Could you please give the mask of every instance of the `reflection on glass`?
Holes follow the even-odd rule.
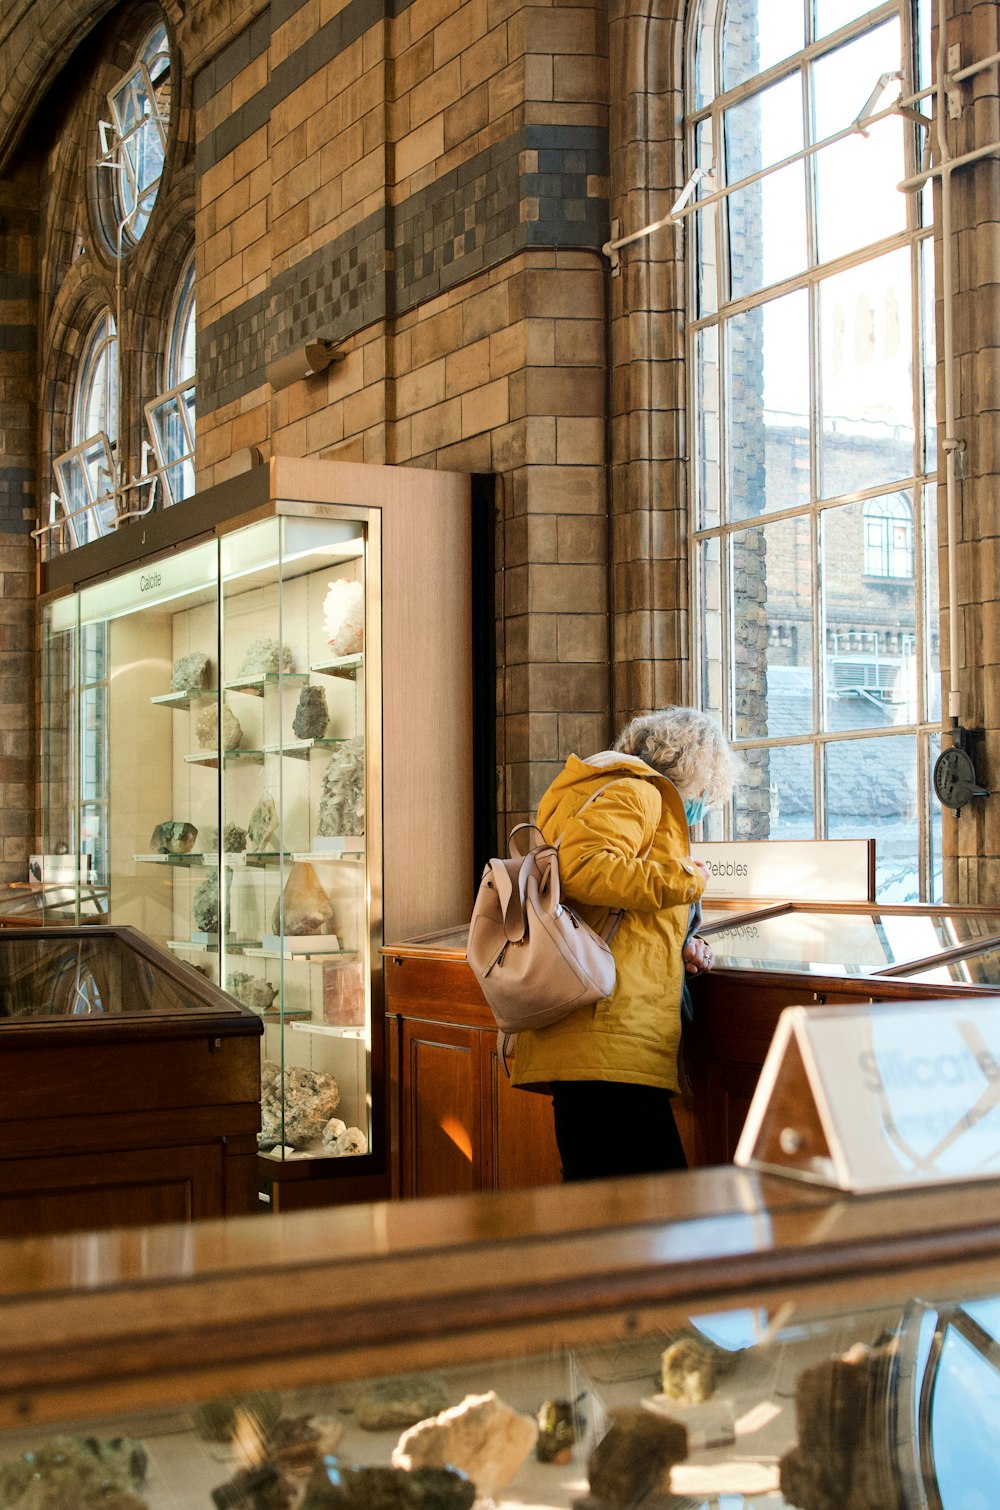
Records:
[[[819,288],[821,327],[821,470],[823,498],[855,492],[911,475],[914,463],[910,315],[910,255],[904,249],[827,279]]]
[[[803,0],[745,0],[744,4],[728,6],[723,34],[722,72],[722,87],[727,90],[763,71],[800,50],[805,43]]]
[[[809,441],[809,365],[808,294],[803,289],[741,313],[727,322],[727,379],[730,439],[728,464],[729,517],[736,520],[808,502],[810,495]]]
[[[734,647],[735,736],[743,739],[798,735],[812,730],[812,644],[810,520],[806,516],[760,525],[733,535],[730,540],[732,597],[730,637]]]
[[[876,838],[876,895],[880,901],[911,902],[919,900],[916,744],[914,736],[901,735],[842,741],[828,744],[825,753],[825,783],[828,838],[872,837]]]
[[[0,1017],[29,1019],[45,1017],[203,1010],[206,1004],[116,938],[101,935],[84,938],[72,937],[36,939],[6,938],[0,957]]]
[[[908,494],[900,493],[824,511],[822,518],[823,602],[825,626],[825,728],[833,732],[914,722],[918,708],[916,620],[913,562],[913,516]]]
[[[695,378],[696,386],[696,438],[697,495],[701,511],[700,528],[712,528],[720,523],[720,488],[721,484],[720,445],[718,327],[712,327],[698,332],[696,338],[697,357]]]

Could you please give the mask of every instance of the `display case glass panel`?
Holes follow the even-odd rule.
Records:
[[[711,940],[717,965],[729,968],[869,976],[883,974],[927,981],[960,981],[996,985],[1000,980],[1000,914],[987,909],[902,908],[825,910],[798,904],[783,904],[769,908],[742,911],[705,907],[703,930]]]
[[[372,511],[327,506],[320,517],[276,513],[50,602],[45,606],[44,844],[80,859],[81,877],[97,885],[110,922],[135,926],[264,1020],[261,1153],[274,1162],[355,1156],[371,1151],[372,939],[369,803],[377,801],[377,771],[370,758],[367,623],[380,586],[371,560]],[[76,887],[76,921],[94,904]]]

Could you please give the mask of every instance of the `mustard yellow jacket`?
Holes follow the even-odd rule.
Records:
[[[592,926],[601,927],[611,906],[628,909],[612,944],[617,976],[613,993],[592,1007],[581,1008],[547,1028],[517,1035],[512,1082],[539,1091],[560,1080],[599,1080],[634,1083],[677,1091],[684,943],[691,904],[701,896],[705,882],[690,857],[688,828],[680,795],[674,785],[636,757],[608,751],[584,761],[573,755],[542,797],[537,821],[549,843],[560,837],[559,864],[562,894]],[[592,794],[609,782],[607,789],[581,814],[580,809]]]

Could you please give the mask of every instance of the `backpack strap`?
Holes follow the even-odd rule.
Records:
[[[625,916],[626,908],[611,908],[603,926],[599,931],[599,936],[610,946]],[[616,781],[623,778],[619,776],[605,783],[589,796],[573,816],[577,817],[581,814]],[[644,860],[649,856],[652,846],[652,839],[637,859]],[[562,834],[554,841],[553,848],[558,850],[562,838]],[[534,825],[521,825],[521,827],[531,827]]]

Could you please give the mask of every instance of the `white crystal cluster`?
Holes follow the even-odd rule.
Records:
[[[332,1118],[323,1130],[322,1139],[324,1150],[327,1154],[334,1156],[352,1156],[364,1154],[368,1151],[367,1139],[363,1131],[356,1127],[348,1127],[340,1118]]]
[[[359,653],[364,647],[364,590],[362,582],[339,579],[330,583],[324,602],[324,619],[329,648],[335,656],[345,656]]]
[[[321,836],[363,835],[365,831],[365,769],[364,742],[361,736],[342,741],[334,750],[323,777],[322,790],[318,811],[318,831]]]

